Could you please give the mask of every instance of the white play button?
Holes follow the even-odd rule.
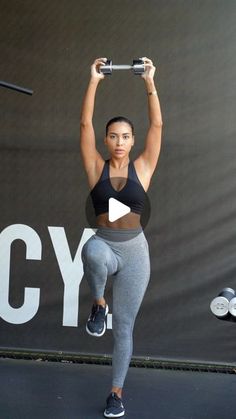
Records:
[[[132,211],[131,210],[130,207],[122,203],[114,198],[109,198],[108,217],[109,221],[112,222],[116,221],[118,219]]]

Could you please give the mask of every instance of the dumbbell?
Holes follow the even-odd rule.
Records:
[[[234,297],[230,300],[229,307],[229,311],[233,318],[236,320],[236,297]]]
[[[230,318],[230,313],[229,308],[230,302],[234,299],[235,306],[236,304],[235,291],[231,288],[224,288],[219,294],[216,298],[213,299],[210,305],[210,308],[212,312],[217,318],[225,320]],[[230,320],[234,321],[234,318]]]
[[[112,64],[112,60],[107,60],[106,64],[100,66],[100,72],[101,72],[105,75],[111,75],[113,70],[133,70],[134,74],[136,75],[140,75],[144,73],[145,69],[144,61],[141,59],[134,59],[132,65],[124,65],[126,64],[120,65],[116,65]]]

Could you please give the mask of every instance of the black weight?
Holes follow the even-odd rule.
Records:
[[[133,60],[133,71],[135,75],[140,75],[144,73],[145,72],[145,68],[144,61],[141,59],[135,59],[137,60]]]
[[[107,60],[106,64],[101,66],[100,67],[100,72],[101,72],[105,75],[111,75],[112,73],[112,60]]]

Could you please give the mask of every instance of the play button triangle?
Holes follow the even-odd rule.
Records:
[[[131,210],[130,207],[122,203],[114,198],[109,198],[108,217],[110,222],[113,222],[127,214],[132,211]]]

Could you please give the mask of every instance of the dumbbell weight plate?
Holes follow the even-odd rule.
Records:
[[[227,315],[229,311],[229,302],[225,297],[219,296],[215,298],[211,301],[210,308],[213,314],[217,317],[221,318],[227,316]]]
[[[214,315],[220,318],[222,318],[226,317],[229,313],[229,303],[235,296],[235,292],[233,289],[229,288],[225,288],[220,292],[219,296],[213,299],[210,305],[211,310]]]
[[[236,317],[236,297],[232,298],[229,304],[229,312],[230,312],[232,316]]]
[[[100,72],[101,72],[105,75],[111,75],[112,73],[112,60],[107,60],[106,64],[101,66],[100,67]]]
[[[133,60],[133,70],[135,75],[140,75],[144,73],[145,72],[145,68],[144,61],[140,59],[136,60]]]

